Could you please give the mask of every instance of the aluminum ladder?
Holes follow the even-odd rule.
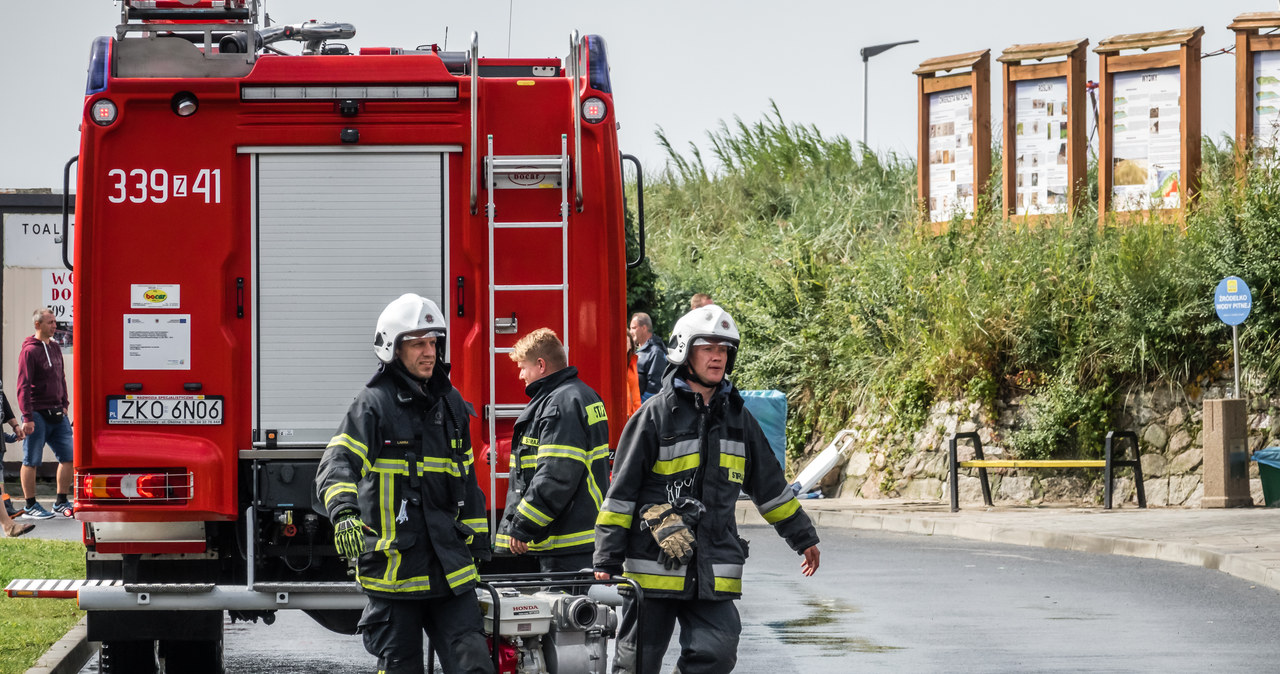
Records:
[[[487,137],[486,171],[488,238],[489,388],[488,403],[485,407],[488,429],[490,473],[490,536],[496,538],[497,511],[497,446],[496,427],[499,418],[517,418],[526,406],[522,403],[499,404],[496,395],[496,373],[499,357],[511,353],[513,349],[496,347],[496,335],[516,332],[515,320],[503,326],[504,332],[500,333],[494,297],[500,293],[518,291],[533,291],[559,294],[562,310],[562,325],[559,334],[567,354],[569,350],[568,265],[568,234],[570,159],[566,134],[561,134],[561,153],[557,155],[498,156],[494,154],[494,138],[490,133]],[[499,231],[509,229],[540,229],[560,232],[562,269],[560,284],[497,284],[495,278],[495,237]],[[559,174],[560,200],[559,219],[547,221],[499,221],[495,200],[497,176],[529,173]]]

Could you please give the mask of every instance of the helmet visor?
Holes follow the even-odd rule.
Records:
[[[401,336],[400,341],[402,343],[423,339],[440,337],[444,336],[444,331],[433,329],[419,330],[405,333]]]
[[[702,345],[725,345],[731,348],[736,348],[736,344],[731,340],[715,337],[709,337],[701,336],[694,339],[690,344],[691,348]]]

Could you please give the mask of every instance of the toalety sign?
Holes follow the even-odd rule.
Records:
[[[64,267],[63,248],[60,239],[63,234],[62,214],[34,213],[6,213],[3,220],[4,259],[3,264],[8,267],[35,268],[45,268]],[[68,242],[68,253],[72,250],[73,240]],[[72,219],[72,230],[74,233],[74,220]]]
[[[1214,302],[1216,312],[1221,321],[1228,325],[1235,326],[1243,323],[1251,311],[1252,301],[1250,289],[1242,279],[1234,276],[1230,276],[1220,281],[1215,291]]]

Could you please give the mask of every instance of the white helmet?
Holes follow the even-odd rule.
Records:
[[[447,323],[439,308],[433,301],[412,293],[407,293],[388,304],[378,318],[374,342],[374,351],[379,360],[384,363],[390,363],[394,360],[396,347],[404,338],[413,339],[429,337],[443,338],[447,332]],[[438,357],[443,360],[443,342],[437,342]]]
[[[706,305],[688,312],[676,322],[668,348],[668,361],[676,365],[685,365],[690,348],[699,344],[720,343],[728,343],[730,351],[725,370],[726,375],[732,372],[740,337],[736,324],[730,314],[718,305]]]

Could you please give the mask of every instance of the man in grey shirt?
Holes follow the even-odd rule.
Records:
[[[653,332],[653,321],[647,313],[638,312],[632,316],[629,328],[632,339],[637,346],[637,369],[639,389],[642,402],[662,390],[662,378],[667,365],[666,346]]]

